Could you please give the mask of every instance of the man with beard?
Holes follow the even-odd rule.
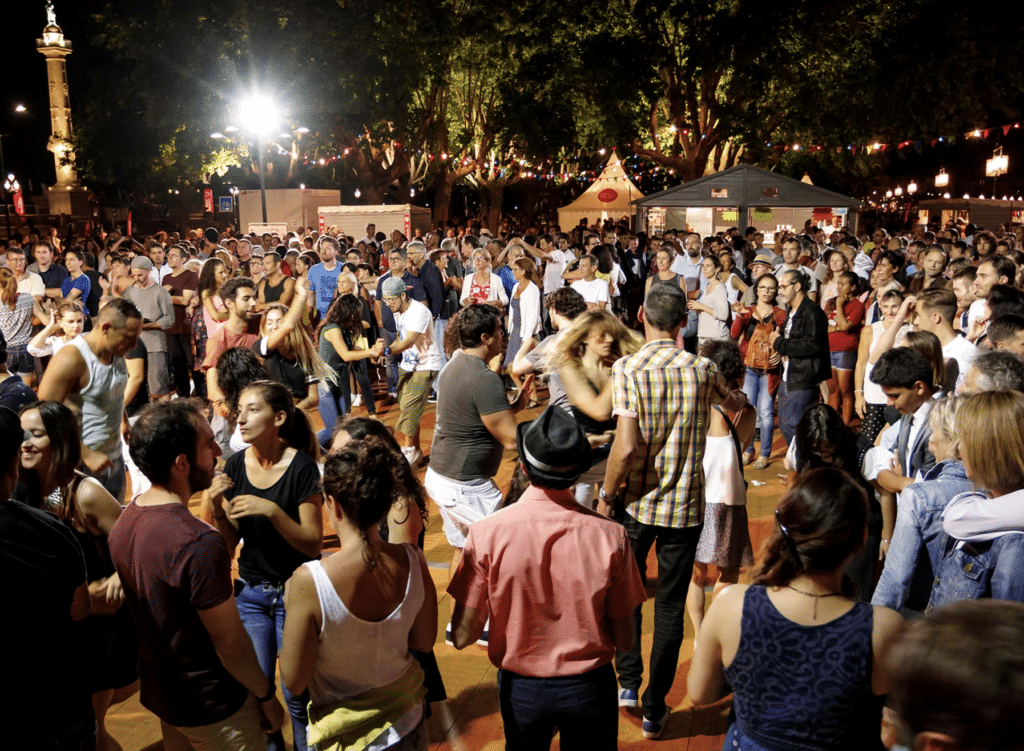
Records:
[[[261,670],[252,643],[242,624],[233,596],[230,568],[231,557],[222,535],[188,511],[189,498],[212,485],[219,449],[212,430],[193,401],[181,400],[150,405],[132,428],[130,455],[153,486],[122,512],[108,539],[111,557],[124,589],[126,603],[141,634],[140,667],[142,704],[160,718],[166,748],[257,748],[265,744],[263,730],[277,730],[283,722],[283,708],[276,696],[276,685]],[[217,480],[221,487],[230,482],[223,474]]]
[[[688,295],[698,289],[703,290],[707,284],[707,280],[702,273],[701,239],[699,235],[694,232],[686,235],[684,243],[685,254],[677,254],[671,266],[671,271],[684,277],[687,281],[687,291]]]

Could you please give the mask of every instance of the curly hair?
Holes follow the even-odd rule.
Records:
[[[199,274],[197,290],[196,294],[201,297],[204,292],[209,291],[211,295],[217,293],[217,287],[216,274],[219,268],[227,268],[222,260],[216,257],[212,257],[204,261]]]
[[[397,480],[402,470],[402,464],[408,465],[403,456],[389,449],[385,441],[373,434],[361,439],[353,440],[339,451],[328,455],[324,467],[323,488],[325,496],[335,503],[338,511],[361,532],[364,542],[363,559],[370,569],[377,565],[366,531],[385,518],[392,505],[402,500],[403,485]]]
[[[246,387],[255,382],[268,379],[268,374],[259,359],[251,349],[242,347],[235,347],[225,351],[217,361],[217,383],[218,387],[224,395],[230,419],[234,421],[238,415],[238,400],[241,393]]]
[[[734,342],[727,340],[707,340],[700,346],[699,355],[712,361],[725,379],[730,382],[744,377],[746,369],[739,348]]]
[[[368,437],[375,437],[380,439],[390,451],[400,458],[404,459],[400,447],[390,430],[380,420],[363,417],[352,417],[336,426],[332,439],[339,433],[346,432],[352,440],[362,440]],[[403,504],[410,499],[415,503],[419,510],[421,517],[425,523],[428,517],[427,495],[424,487],[407,461],[397,463],[399,471],[395,478],[401,486],[399,495]],[[381,522],[382,532],[386,529],[386,518]]]
[[[330,324],[336,324],[344,331],[356,334],[362,334],[362,303],[359,298],[352,294],[335,297],[314,336],[315,341],[319,341],[324,328]]]
[[[174,401],[153,403],[144,408],[132,428],[129,445],[130,456],[146,478],[155,485],[164,485],[169,481],[171,468],[179,455],[185,455],[191,462],[195,463],[199,432],[199,420],[205,420],[196,401],[189,399],[179,399]]]

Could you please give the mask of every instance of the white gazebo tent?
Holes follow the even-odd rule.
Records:
[[[572,203],[558,209],[558,223],[563,231],[567,231],[579,225],[580,221],[585,219],[588,225],[609,219],[618,219],[635,214],[636,209],[631,203],[645,196],[625,173],[620,159],[614,151],[606,163],[599,177]]]

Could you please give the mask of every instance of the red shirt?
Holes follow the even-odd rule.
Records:
[[[615,653],[607,619],[627,616],[647,598],[623,526],[576,503],[571,492],[529,487],[517,503],[472,524],[459,566],[447,589],[456,601],[478,610],[490,610],[488,655],[494,665],[525,676],[548,677],[578,675],[611,662]]]
[[[844,332],[837,331],[829,333],[829,341],[830,351],[835,352],[857,351],[859,344],[861,325],[865,316],[865,305],[859,299],[853,298],[844,305],[844,313],[849,323],[854,324],[851,328]],[[830,303],[831,311],[828,316],[829,325],[835,325],[836,321],[835,305]]]

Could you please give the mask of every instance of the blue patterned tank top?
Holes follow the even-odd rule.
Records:
[[[734,692],[733,707],[736,719],[725,738],[724,751],[817,751],[827,749],[881,749],[880,726],[883,697],[871,693],[873,609],[868,603],[856,603],[851,610],[831,622],[809,627],[792,622],[776,609],[763,586],[751,586],[745,594],[738,651],[724,675]]]

